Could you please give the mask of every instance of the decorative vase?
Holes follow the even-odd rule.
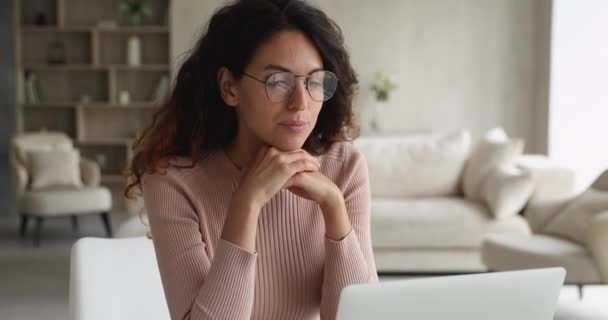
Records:
[[[127,64],[130,66],[140,66],[141,64],[141,40],[136,36],[133,35],[128,38],[127,51]]]
[[[119,92],[118,101],[120,105],[129,105],[131,102],[131,100],[129,92],[125,90],[123,90]]]
[[[387,102],[385,101],[379,101],[377,100],[373,106],[370,123],[370,128],[372,132],[377,133],[381,131],[381,123],[380,119],[382,118],[382,115],[385,111]]]

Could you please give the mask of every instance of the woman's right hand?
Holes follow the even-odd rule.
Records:
[[[258,152],[255,158],[246,168],[239,185],[237,192],[242,197],[240,200],[250,201],[253,207],[261,209],[274,195],[284,188],[288,180],[294,175],[299,172],[307,171],[311,172],[320,170],[320,164],[318,160],[307,152],[301,149],[288,152],[284,152],[272,147],[264,146]]]

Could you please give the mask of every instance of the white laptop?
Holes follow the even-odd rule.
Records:
[[[354,285],[344,289],[341,295],[336,320],[346,320],[381,319],[385,320],[400,319],[433,320],[489,320],[548,320],[553,319],[554,311],[566,273],[563,268],[530,269],[528,270],[439,277],[406,280],[384,281],[379,283]]]

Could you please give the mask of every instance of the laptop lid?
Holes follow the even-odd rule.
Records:
[[[561,268],[546,268],[515,271],[439,277],[390,281],[371,284],[362,284],[350,286],[343,290],[340,298],[336,320],[390,319],[417,319],[434,320],[438,319],[495,320],[549,320],[553,318],[554,311],[565,276],[565,270]]]

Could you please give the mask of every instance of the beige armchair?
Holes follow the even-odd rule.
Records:
[[[96,162],[80,157],[79,166],[82,187],[62,187],[38,189],[33,190],[30,186],[32,177],[27,164],[27,152],[32,151],[48,151],[57,150],[68,151],[74,148],[71,139],[65,134],[58,132],[34,132],[17,135],[12,140],[10,159],[15,195],[16,210],[21,217],[20,228],[20,236],[25,237],[29,219],[33,218],[36,222],[33,238],[34,246],[39,246],[43,221],[46,218],[71,216],[72,227],[75,232],[78,228],[77,216],[88,214],[100,214],[108,237],[112,237],[112,231],[109,213],[112,207],[112,199],[110,191],[104,187],[100,186],[100,169]]]
[[[567,272],[565,283],[579,286],[579,295],[582,295],[582,286],[588,284],[608,284],[608,170],[598,177],[586,191],[576,195],[574,188],[574,172],[567,168],[549,165],[544,167],[538,166],[532,168],[537,179],[537,192],[529,202],[525,215],[533,230],[533,234],[525,237],[493,236],[485,239],[482,248],[482,261],[492,270],[499,271],[560,266],[565,268]],[[554,180],[546,180],[550,175]]]

